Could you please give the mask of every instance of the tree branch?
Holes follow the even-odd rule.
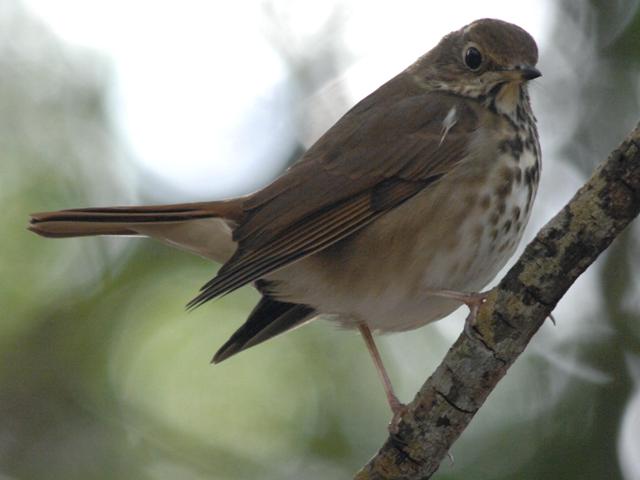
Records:
[[[493,289],[478,314],[476,328],[479,335],[477,340],[462,333],[431,377],[427,380],[408,407],[395,433],[390,436],[373,459],[354,476],[356,480],[402,479],[407,480],[431,478],[443,458],[489,395],[572,284],[640,212],[640,123],[624,141],[594,173],[591,178],[572,199],[537,235],[497,287]]]

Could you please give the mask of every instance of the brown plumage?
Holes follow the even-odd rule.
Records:
[[[532,38],[518,26],[485,18],[448,35],[432,50],[352,108],[277,180],[254,194],[226,201],[163,206],[70,210],[32,215],[30,229],[41,235],[55,237],[91,235],[147,235],[224,263],[217,274],[188,305],[194,307],[253,282],[264,295],[252,315],[214,357],[217,362],[298,325],[321,313],[330,314],[345,326],[359,326],[367,340],[368,329],[387,331],[411,329],[444,316],[459,306],[457,301],[425,293],[437,290],[473,291],[482,288],[499,270],[514,251],[528,216],[539,177],[540,151],[525,82],[536,77],[537,48]]]

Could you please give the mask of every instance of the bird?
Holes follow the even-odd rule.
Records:
[[[466,303],[473,315],[486,296],[481,292],[513,255],[529,218],[541,173],[541,150],[527,84],[540,76],[537,43],[524,29],[502,20],[480,19],[444,36],[434,48],[351,108],[280,176],[255,193],[229,199],[181,204],[72,209],[32,214],[28,228],[41,236],[58,238],[97,235],[147,236],[222,264],[215,275],[186,306],[191,309],[250,284],[262,295],[246,320],[218,350],[212,361],[216,363],[321,316],[361,334],[377,369],[393,416],[401,415],[404,407],[395,394],[372,334],[411,330],[443,318]]]

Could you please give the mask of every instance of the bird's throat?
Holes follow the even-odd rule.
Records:
[[[505,115],[513,119],[517,118],[517,113],[518,105],[521,103],[523,94],[521,82],[509,82],[504,84],[503,84],[495,96],[494,103],[496,109],[498,113]]]

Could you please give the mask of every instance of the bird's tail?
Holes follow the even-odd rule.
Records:
[[[226,261],[233,253],[236,246],[231,237],[233,225],[241,220],[243,214],[242,199],[233,200],[165,205],[73,209],[32,214],[28,229],[44,237],[58,238],[101,235],[109,235],[148,236],[173,246],[222,262]]]

